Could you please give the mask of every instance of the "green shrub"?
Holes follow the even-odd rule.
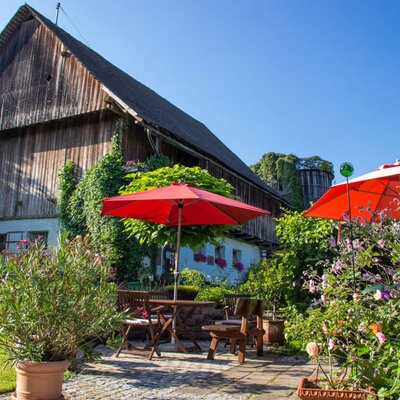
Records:
[[[291,283],[294,279],[294,271],[281,262],[281,259],[276,254],[273,258],[261,261],[260,263],[252,265],[249,270],[246,282],[240,286],[240,292],[250,294],[251,297],[265,300],[264,305],[265,309],[270,310],[274,313],[277,310],[287,306],[289,300],[293,295],[293,287]]]
[[[196,300],[203,301],[213,301],[217,303],[217,308],[222,308],[224,305],[224,295],[227,294],[231,294],[235,293],[235,291],[231,289],[225,288],[227,287],[211,286],[205,286],[200,289],[200,290],[197,296],[196,295]]]
[[[186,268],[182,270],[181,275],[184,284],[187,285],[195,287],[199,289],[205,285],[205,274],[198,270]]]
[[[178,285],[177,299],[180,300],[194,300],[199,290],[197,287],[185,285]],[[165,287],[165,291],[170,294],[169,295],[172,300],[173,296],[174,290],[174,285],[169,285]]]
[[[39,361],[58,361],[75,356],[80,349],[87,346],[89,340],[105,337],[119,327],[122,316],[116,312],[116,285],[109,281],[109,268],[103,263],[103,257],[93,251],[93,244],[88,237],[78,237],[70,242],[62,237],[56,250],[48,252],[41,243],[33,243],[19,253],[6,255],[0,259],[0,350],[4,351],[10,359],[17,362],[22,360]]]

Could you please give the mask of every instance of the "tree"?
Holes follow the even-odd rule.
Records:
[[[233,198],[233,187],[226,180],[213,177],[207,170],[196,167],[187,167],[179,165],[171,167],[165,167],[149,172],[139,172],[126,175],[132,181],[124,188],[120,192],[120,194],[128,194],[170,185],[175,182],[184,182],[195,187],[228,197]],[[132,219],[127,219],[124,221],[127,232],[138,240],[142,244],[150,244],[157,243],[163,245],[176,242],[177,228],[173,226],[168,226]],[[224,236],[230,230],[230,226],[226,225],[197,225],[195,226],[182,226],[181,245],[188,247],[194,250],[198,247],[208,242],[217,245],[216,239]]]
[[[327,172],[333,176],[333,167],[331,163],[316,156],[305,158],[300,158],[292,154],[285,155],[285,154],[269,152],[263,155],[259,161],[250,167],[257,175],[275,189],[290,194],[291,201],[295,209],[300,210],[304,210],[304,202],[300,175],[298,171],[309,169],[315,169]]]

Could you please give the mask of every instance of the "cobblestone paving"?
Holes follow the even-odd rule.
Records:
[[[191,399],[226,400],[296,399],[295,390],[300,377],[310,375],[315,367],[306,363],[305,358],[267,353],[261,358],[256,358],[253,350],[249,349],[248,359],[243,365],[238,364],[236,356],[228,354],[222,346],[214,361],[207,361],[205,352],[185,354],[165,351],[161,345],[162,358],[155,357],[150,361],[145,357],[123,353],[116,359],[108,349],[103,349],[103,357],[101,362],[84,365],[81,372],[73,379],[65,383],[63,392],[66,400],[104,400],[108,399],[119,400],[131,399],[156,400],[187,400]],[[202,346],[205,350],[209,342],[204,342]],[[8,398],[7,396],[0,396],[0,400]]]

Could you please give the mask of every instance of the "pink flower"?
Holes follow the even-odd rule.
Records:
[[[215,259],[215,263],[221,268],[223,269],[224,268],[228,265],[227,264],[226,260],[220,257],[216,257]]]
[[[328,346],[329,351],[333,350],[335,346],[335,343],[333,339],[329,339]]]
[[[319,348],[317,343],[315,342],[309,342],[306,346],[306,350],[310,357],[314,357],[318,355],[319,353]]]
[[[375,335],[380,343],[384,343],[386,340],[386,339],[385,335],[381,332],[377,332]]]
[[[309,283],[309,292],[311,293],[315,293],[317,290],[315,283],[313,280],[310,280]]]
[[[322,326],[322,327],[323,332],[326,336],[328,332],[328,330],[325,324]]]
[[[238,262],[236,262],[233,266],[238,272],[242,272],[244,268],[244,265],[242,263]]]
[[[386,243],[385,240],[381,239],[377,241],[377,243],[378,247],[383,248],[384,248]]]
[[[322,295],[321,297],[321,301],[323,301],[323,302],[327,301],[328,297],[326,295]]]

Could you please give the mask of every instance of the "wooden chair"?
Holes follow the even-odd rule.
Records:
[[[245,298],[249,299],[251,295],[241,294],[225,294],[224,297],[224,319],[222,320],[217,320],[213,323],[218,324],[224,324],[241,325],[241,319],[239,318],[235,318],[235,314],[234,313],[237,301],[241,298]]]
[[[121,344],[116,353],[117,358],[121,352],[123,347],[126,346],[129,351],[135,353],[149,353],[149,359],[151,359],[155,353],[159,356],[161,356],[161,352],[158,348],[159,336],[156,329],[160,327],[160,321],[158,317],[154,318],[150,313],[158,310],[154,309],[150,309],[149,302],[150,297],[149,293],[136,291],[124,290],[117,290],[117,306],[120,311],[128,311],[130,316],[123,321],[123,326],[122,333],[123,339]],[[145,328],[149,335],[150,343],[142,347],[133,346],[129,344],[129,335],[131,330],[137,328]],[[158,311],[163,306],[159,306]]]
[[[262,337],[266,331],[262,328],[263,308],[263,304],[262,300],[253,299],[239,298],[234,311],[235,315],[241,316],[241,325],[230,325],[218,324],[203,326],[202,330],[210,332],[211,341],[207,358],[208,359],[213,361],[220,339],[230,339],[230,352],[234,353],[237,341],[239,343],[238,358],[239,363],[243,363],[245,360],[246,348],[247,341],[249,337],[254,337],[256,341],[257,352],[257,356],[263,356],[263,342]],[[252,316],[256,316],[256,321],[255,325],[248,319]]]

